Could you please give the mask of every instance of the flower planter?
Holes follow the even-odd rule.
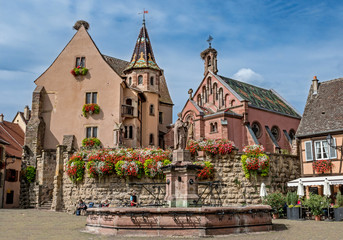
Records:
[[[315,221],[321,221],[321,215],[316,215],[315,217]]]
[[[291,208],[287,207],[287,219],[294,220],[299,220],[301,217],[301,207],[293,207]]]
[[[338,207],[340,208],[334,208],[334,215],[335,221],[339,221],[343,220],[343,207]]]

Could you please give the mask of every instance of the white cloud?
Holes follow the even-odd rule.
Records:
[[[262,83],[264,80],[264,78],[259,74],[253,71],[252,69],[248,68],[241,68],[238,72],[233,75],[233,78],[244,82],[251,83]]]

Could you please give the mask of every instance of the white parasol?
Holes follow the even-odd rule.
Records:
[[[327,178],[325,178],[324,184],[324,188],[323,192],[324,196],[329,197],[331,195],[331,191],[329,182]]]
[[[267,196],[267,194],[266,187],[264,183],[261,183],[260,192],[260,197],[262,198]]]
[[[305,194],[304,193],[304,187],[301,179],[300,178],[298,183],[297,190],[297,195],[300,197],[298,198],[302,198]]]

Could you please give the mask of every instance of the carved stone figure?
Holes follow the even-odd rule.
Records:
[[[190,118],[187,123],[188,127],[188,134],[187,141],[191,139],[194,139],[194,124],[192,120]]]
[[[187,132],[187,123],[184,123],[181,118],[181,113],[179,113],[178,116],[179,117],[175,123],[174,126],[174,149],[184,149],[186,148]]]

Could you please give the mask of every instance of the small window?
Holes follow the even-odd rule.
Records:
[[[214,83],[213,86],[213,91],[214,95],[215,95],[213,99],[215,100],[213,102],[215,103],[216,100],[218,100],[218,88],[217,83]]]
[[[128,138],[128,127],[126,126],[124,126],[124,137],[125,139]]]
[[[11,182],[17,182],[18,180],[18,171],[17,171],[14,169],[6,169],[6,181]]]
[[[150,77],[150,85],[152,85],[153,87],[154,83],[154,77]]]
[[[154,135],[152,134],[150,134],[149,139],[149,145],[154,145]]]
[[[132,84],[132,77],[129,77],[128,81],[128,85],[131,86]]]
[[[154,114],[154,106],[152,103],[149,108],[149,113],[152,117]]]
[[[261,125],[257,122],[253,122],[251,128],[257,138],[260,138],[262,135],[262,130]]]
[[[159,123],[162,124],[163,122],[163,112],[159,112]]]
[[[14,202],[14,192],[13,190],[9,190],[6,195],[6,204],[13,204]]]
[[[209,94],[212,94],[212,85],[211,78],[210,76],[207,80],[207,87],[209,90]]]
[[[315,141],[314,143],[316,160],[322,160],[332,158],[337,158],[336,149],[335,150],[336,141],[334,138],[333,141],[331,148],[328,144],[327,140],[326,139],[324,140]]]
[[[140,75],[138,77],[138,84],[141,85],[143,84],[143,77],[144,76]]]
[[[133,126],[129,126],[129,134],[128,138],[131,139],[133,138]]]
[[[97,103],[97,92],[87,92],[86,95],[86,104]]]
[[[206,103],[207,101],[207,91],[205,86],[203,86],[203,95],[202,93],[203,97],[203,102]]]
[[[211,66],[211,57],[209,56],[208,55],[207,60],[208,67]]]
[[[235,100],[232,100],[230,104],[231,107],[235,105]]]
[[[280,131],[278,127],[277,126],[273,126],[271,130],[271,132],[277,142],[280,138]]]
[[[305,149],[306,161],[312,161],[313,159],[312,143],[311,141],[307,141],[306,143],[305,141]]]
[[[295,132],[292,128],[289,132],[289,136],[291,140],[294,140],[295,138]]]
[[[202,106],[202,103],[201,94],[198,94],[197,99],[197,104],[200,106]]]
[[[77,56],[76,61],[75,67],[80,67],[78,66],[82,67],[85,67],[85,57],[78,57]]]
[[[220,88],[219,91],[219,107],[223,107],[225,105],[224,100],[223,92],[223,88]]]
[[[86,130],[86,138],[93,138],[91,137],[97,138],[98,127],[87,127]]]
[[[132,106],[132,99],[128,98],[127,100],[126,98],[126,105]]]

